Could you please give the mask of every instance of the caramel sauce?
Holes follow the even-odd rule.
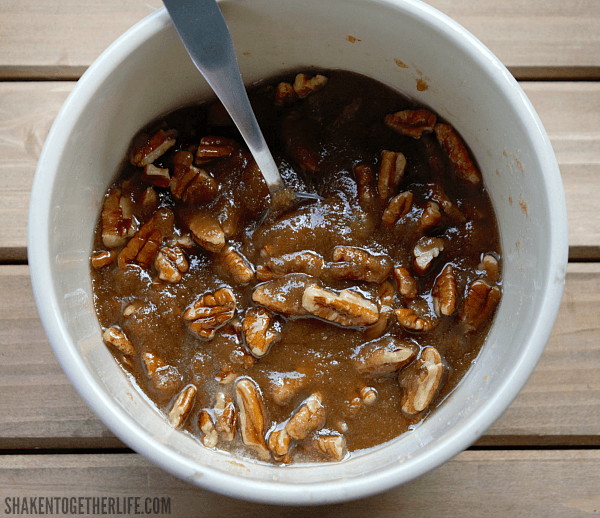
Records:
[[[396,337],[420,351],[431,345],[439,351],[446,366],[443,383],[429,407],[417,416],[402,412],[402,392],[396,372],[367,377],[358,371],[353,360],[367,341],[364,328],[340,326],[310,315],[292,316],[276,314],[274,330],[281,336],[259,360],[250,355],[236,319],[217,329],[214,338],[205,341],[192,334],[182,315],[198,297],[227,286],[235,296],[238,323],[253,305],[253,288],[262,283],[255,278],[247,285],[237,285],[210,252],[197,245],[184,249],[190,267],[175,284],[159,280],[154,264],[146,269],[134,263],[120,269],[118,262],[92,270],[94,301],[100,326],[122,328],[137,352],[129,359],[114,351],[117,360],[138,386],[167,415],[178,392],[157,390],[147,372],[140,355],[149,351],[177,370],[181,378],[178,391],[192,382],[199,390],[183,430],[201,439],[197,416],[204,409],[213,409],[217,391],[231,394],[233,385],[216,381],[225,371],[251,378],[260,388],[271,424],[284,423],[307,397],[317,391],[322,394],[326,417],[323,429],[343,434],[350,452],[380,445],[401,435],[423,419],[453,390],[479,353],[490,326],[490,320],[475,332],[467,332],[459,319],[469,283],[486,276],[479,266],[485,253],[500,257],[499,236],[494,212],[484,186],[455,180],[451,163],[432,132],[417,139],[394,132],[383,122],[387,114],[419,107],[389,87],[361,75],[340,71],[326,71],[327,85],[306,97],[282,106],[274,106],[274,90],[279,80],[293,82],[294,73],[261,83],[250,90],[250,98],[267,141],[287,185],[298,191],[320,194],[323,200],[299,202],[279,213],[268,212],[269,192],[235,128],[222,116],[214,118],[220,107],[206,104],[180,109],[150,126],[177,129],[176,144],[153,163],[173,173],[173,156],[181,150],[194,152],[203,136],[220,136],[239,143],[230,155],[198,165],[216,181],[219,193],[209,202],[189,204],[175,199],[168,187],[152,187],[157,195],[155,206],[142,202],[149,185],[143,178],[143,169],[125,162],[112,188],[119,187],[140,227],[159,208],[168,208],[175,214],[174,237],[189,235],[188,221],[199,210],[215,216],[227,232],[226,241],[256,268],[272,257],[305,250],[316,252],[330,265],[335,246],[350,246],[388,257],[393,265],[409,268],[418,283],[417,301],[423,311],[434,316],[432,289],[444,266],[451,263],[457,284],[457,308],[451,316],[437,316],[435,329],[422,333],[404,329],[393,316],[383,335]],[[404,177],[394,193],[411,191],[414,197],[410,211],[392,226],[381,225],[381,217],[389,201],[375,194],[368,203],[361,199],[354,170],[361,163],[370,164],[377,175],[382,150],[402,151],[407,161]],[[446,247],[424,275],[413,274],[414,246],[422,236],[442,237]],[[317,282],[336,292],[349,288],[378,304],[378,283],[342,279],[326,274]],[[443,190],[461,217],[442,211],[441,222],[423,231],[420,221],[428,203]],[[302,386],[288,402],[276,403],[273,388],[286,378],[302,378]],[[281,296],[300,305],[304,284],[289,281]],[[374,405],[355,404],[361,388],[373,387],[378,395]],[[217,448],[239,451],[242,445],[239,430],[233,442],[219,441]],[[94,238],[94,250],[105,250],[100,220]],[[394,290],[393,309],[405,307],[411,302]],[[133,304],[135,311],[125,317],[122,312]],[[396,288],[393,275],[387,279]]]

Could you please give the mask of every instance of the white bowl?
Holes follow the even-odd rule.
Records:
[[[485,346],[475,365],[447,401],[415,430],[383,446],[340,463],[276,467],[208,450],[186,435],[173,430],[142,396],[131,386],[103,343],[93,306],[89,266],[92,236],[105,190],[114,177],[135,132],[159,115],[208,96],[210,91],[184,51],[165,11],[158,11],[132,28],[105,51],[81,78],[56,118],[39,161],[31,197],[28,250],[33,288],[44,327],[61,364],[82,397],[111,430],[129,446],[170,472],[197,485],[228,495],[255,501],[293,505],[337,502],[367,496],[411,480],[436,467],[473,443],[507,408],[531,374],[545,346],[558,310],[565,278],[568,251],[566,206],[559,172],[549,140],[527,97],[507,70],[479,41],[450,19],[425,4],[412,0],[234,0],[220,3],[232,32],[244,79],[249,83],[283,70],[309,66],[346,69],[371,76],[428,105],[453,124],[464,137],[479,162],[499,220],[503,258],[504,295]]]

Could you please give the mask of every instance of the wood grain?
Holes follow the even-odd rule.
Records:
[[[27,218],[30,192],[38,159],[49,130],[60,108],[76,83],[70,82],[48,82],[40,83],[27,82],[23,83],[0,83],[0,158],[0,222],[0,260],[26,260]]]
[[[504,452],[464,452],[437,469],[412,482],[378,495],[346,503],[325,505],[315,508],[286,506],[285,515],[291,518],[318,514],[332,518],[352,516],[386,517],[453,517],[459,515],[498,517],[514,516],[531,517],[578,517],[600,511],[600,490],[597,482],[600,469],[600,451],[544,451],[522,452],[508,451]],[[34,497],[83,498],[84,512],[87,498],[109,498],[138,497],[142,507],[147,497],[170,498],[170,517],[279,517],[284,510],[277,506],[239,501],[195,487],[166,473],[135,454],[123,455],[17,455],[0,458],[0,510],[14,510],[15,498]],[[135,516],[132,512],[122,516]]]
[[[48,342],[36,308],[26,266],[6,266],[0,266],[0,391],[3,396],[0,400],[0,449],[24,448],[85,447],[123,446],[89,409],[72,386],[59,364]]]
[[[597,374],[600,364],[600,263],[571,263],[568,268],[567,281],[557,320],[544,354],[529,380],[514,402],[480,440],[477,445],[550,445],[554,444],[577,445],[600,445],[600,379]]]
[[[515,401],[504,414],[479,441],[478,446],[578,445],[582,444],[600,446],[600,380],[597,375],[600,366],[600,264],[569,264],[565,292],[558,319],[545,352],[531,378]],[[47,341],[34,304],[27,266],[0,266],[0,384],[3,396],[0,400],[0,449],[40,448],[72,448],[119,447],[123,446],[86,406],[63,373]]]
[[[600,259],[600,188],[600,135],[597,115],[600,111],[600,83],[582,82],[525,82],[522,86],[538,112],[552,142],[561,170],[568,205],[571,254],[571,258]],[[38,157],[52,122],[75,83],[69,82],[0,82],[0,173],[0,238],[0,260],[26,260],[26,227],[29,196]]]
[[[24,0],[17,2],[3,0],[0,4],[0,33],[2,40],[0,47],[0,78],[16,79],[31,76],[66,79],[75,77],[84,69],[112,42],[135,23],[163,5],[159,0],[106,0],[102,2],[83,0],[76,2],[50,2],[42,0]],[[478,0],[427,0],[429,4],[449,16],[469,30],[496,54],[504,64],[518,71],[522,69],[552,70],[557,75],[564,67],[597,72],[600,65],[600,8],[597,0],[499,0],[492,2],[482,2]]]
[[[521,85],[535,108],[549,136],[560,168],[568,208],[570,259],[600,259],[600,178],[600,133],[599,129],[600,97],[600,83],[590,82],[526,82]]]
[[[127,449],[88,408],[63,372],[47,340],[34,303],[27,265],[26,237],[29,195],[38,158],[53,120],[77,80],[103,50],[138,21],[162,6],[162,0],[65,0],[0,0],[0,295],[0,514],[6,514],[12,498],[51,497],[170,497],[171,506],[167,516],[267,517],[285,514],[293,518],[317,513],[330,517],[363,516],[384,517],[525,516],[572,517],[600,513],[600,231],[600,21],[600,2],[593,0],[424,0],[468,29],[495,53],[521,83],[545,126],[559,163],[568,206],[570,260],[588,261],[569,264],[564,296],[556,324],[540,363],[515,401],[470,450],[464,452],[434,471],[402,487],[351,503],[322,506],[318,509],[270,506],[243,502],[202,490],[170,475]]]
[[[11,78],[11,71],[25,71],[28,77],[47,67],[49,72],[56,77],[58,71],[63,79],[70,69],[82,70],[86,68],[115,40],[129,28],[143,18],[162,6],[161,0],[109,0],[98,2],[91,0],[59,2],[50,2],[42,0],[26,0],[22,2],[14,2],[10,0],[2,0],[0,7],[0,33],[2,37],[0,48],[0,62],[1,78]]]

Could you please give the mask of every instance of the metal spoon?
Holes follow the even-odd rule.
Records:
[[[284,183],[259,127],[247,95],[242,79],[231,35],[216,0],[163,0],[175,27],[190,57],[223,104],[239,130],[255,160],[264,178],[272,196],[286,187]]]

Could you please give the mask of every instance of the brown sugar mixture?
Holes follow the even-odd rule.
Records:
[[[220,103],[182,108],[145,129],[134,139],[127,161],[105,197],[91,260],[95,306],[106,343],[124,370],[174,426],[197,438],[200,447],[219,448],[277,464],[310,460],[340,461],[352,452],[380,445],[414,428],[450,393],[478,355],[501,294],[499,237],[494,213],[475,162],[453,127],[384,85],[358,74],[331,70],[314,75],[294,74],[253,87],[249,97],[286,184],[296,191],[320,195],[315,199],[296,199],[283,207],[269,208],[270,195],[256,165]]]

